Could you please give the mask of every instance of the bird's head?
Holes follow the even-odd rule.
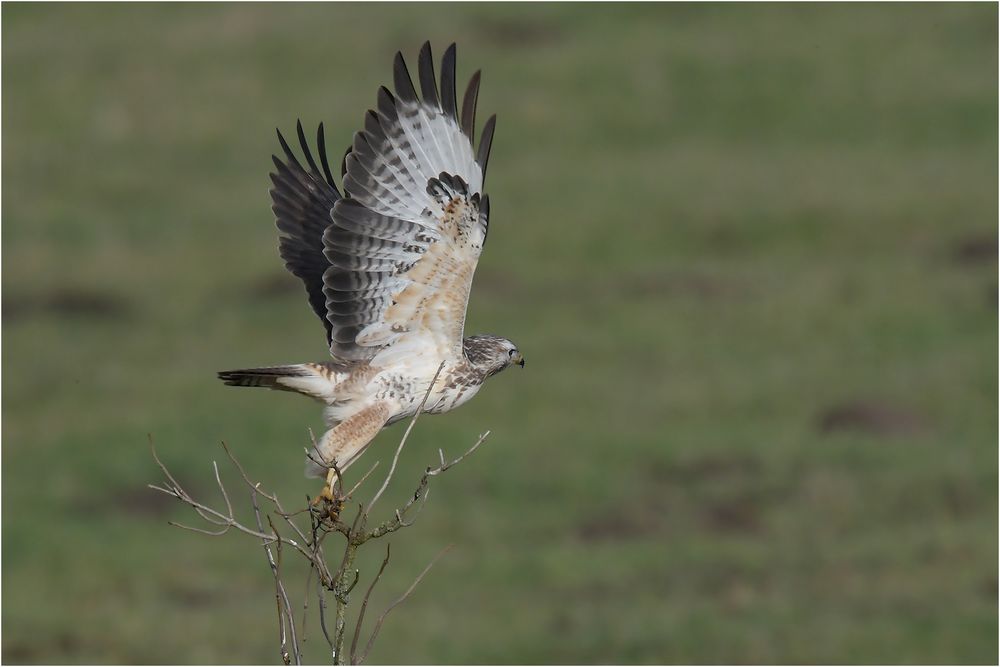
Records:
[[[463,342],[465,355],[471,364],[488,376],[494,375],[512,365],[518,365],[523,368],[525,364],[524,357],[514,343],[508,339],[491,335],[478,335],[465,338]]]

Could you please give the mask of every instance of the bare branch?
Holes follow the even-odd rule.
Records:
[[[168,525],[187,530],[212,536],[220,536],[226,534],[229,530],[230,526],[226,526],[217,531],[213,531],[205,529],[189,526],[172,521],[168,521]]]
[[[213,460],[213,468],[217,484],[226,503],[228,515],[233,517],[233,509],[227,492],[221,480],[217,463]]]
[[[256,483],[252,482],[242,465],[229,448],[225,441],[220,441],[220,443],[233,465],[239,472],[246,485],[255,493],[265,498],[274,504],[277,510],[277,514],[283,518],[287,525],[292,528],[303,544],[308,544],[309,540],[299,526],[292,521],[291,517],[300,512],[290,514],[286,513],[276,494],[268,493],[261,488],[260,483]],[[295,544],[290,540],[285,541],[291,544]]]
[[[343,556],[342,561],[335,574],[332,578],[335,581],[339,581],[349,567],[353,560],[354,552],[354,548],[358,545],[354,538],[357,533],[357,529],[362,517],[362,512],[359,505],[359,510],[347,535],[348,543]]]
[[[326,622],[326,590],[318,579],[317,581],[317,594],[319,601],[319,607],[320,625],[325,638],[331,650],[331,656],[335,651],[335,645],[330,636]]]
[[[220,441],[220,443],[233,465],[238,470],[247,486],[253,491],[273,503],[278,504],[276,497],[272,494],[269,494],[260,487],[260,483],[251,481],[248,475],[242,465],[229,448],[225,441]]]
[[[269,515],[268,522],[272,530],[278,537],[276,545],[277,557],[276,555],[277,571],[276,583],[281,595],[284,607],[284,611],[290,632],[292,645],[294,650],[295,664],[299,666],[302,662],[301,650],[294,619],[294,612],[283,581],[281,575],[282,551],[282,545],[283,541]]]
[[[282,541],[269,516],[268,519],[269,525],[274,533],[277,546],[277,559],[271,549],[271,544],[264,540],[263,545],[269,566],[275,582],[275,592],[278,615],[280,646],[281,654],[285,664],[290,664],[293,659],[296,665],[301,664],[301,657],[296,634],[293,611],[282,581],[280,568],[281,560],[281,547]],[[254,487],[250,492],[250,497],[258,530],[263,532],[261,511],[257,499],[257,491]],[[292,650],[291,657],[288,650],[288,638],[286,634],[286,626],[290,639]]]
[[[428,470],[428,474],[432,476],[439,474],[458,464],[477,449],[478,449],[491,433],[489,430],[480,435],[480,436],[476,443],[463,454],[447,463],[444,463],[443,451],[442,453],[441,451],[442,465],[437,468],[432,470]]]
[[[157,455],[153,441],[152,435],[148,434],[149,443],[152,455],[152,456],[160,469],[171,484],[173,488],[182,491],[181,486],[161,461]]]
[[[378,460],[346,493],[340,469],[335,465],[324,465],[335,476],[332,501],[315,506],[306,495],[307,508],[290,513],[286,511],[275,493],[265,491],[260,482],[254,482],[225,442],[220,443],[247,488],[254,520],[245,524],[236,518],[232,500],[216,461],[212,461],[212,470],[224,507],[218,508],[197,500],[188,493],[159,458],[150,439],[152,455],[163,475],[165,482],[148,485],[151,489],[172,497],[191,507],[210,527],[204,528],[169,522],[183,529],[211,536],[222,536],[233,528],[260,541],[274,580],[280,655],[286,664],[302,664],[300,641],[304,643],[309,607],[310,588],[314,573],[320,626],[335,664],[358,664],[366,660],[388,614],[408,598],[434,565],[452,546],[442,550],[424,569],[401,596],[390,604],[378,618],[360,656],[361,635],[373,592],[388,565],[390,552],[387,544],[385,558],[363,597],[355,625],[351,630],[349,651],[344,649],[348,631],[347,615],[350,596],[360,579],[360,572],[354,565],[358,548],[366,542],[410,526],[415,522],[428,500],[430,479],[458,464],[478,448],[490,434],[488,430],[464,453],[450,461],[439,447],[439,461],[435,467],[426,467],[411,497],[401,506],[393,510],[391,518],[370,530],[366,526],[371,510],[387,489],[396,471],[402,450],[425,407],[444,365],[439,368],[398,444],[391,464],[381,485],[367,504],[350,500],[379,466]],[[310,566],[305,582],[301,621],[297,623],[294,608],[283,578],[282,560],[285,545],[289,545],[307,560]],[[338,569],[332,575],[322,546],[331,533],[340,533],[346,538]],[[336,602],[336,617],[333,630],[327,624],[327,591],[333,592]],[[349,501],[357,508],[350,525],[341,518]],[[286,538],[279,531],[273,514],[281,518],[294,535]],[[301,514],[308,516],[309,525],[303,528],[294,519]],[[262,508],[262,498],[272,505]]]
[[[375,461],[374,465],[365,473],[349,492],[346,493],[343,497],[345,500],[350,499],[357,490],[368,478],[375,470],[379,466],[379,461]]]
[[[310,567],[307,573],[303,595],[302,618],[300,625],[303,645],[307,640],[307,623],[310,594],[310,589],[312,582],[312,577],[316,571],[316,567]]]
[[[351,664],[358,664],[356,657],[357,646],[365,615],[372,591],[380,579],[389,561],[391,543],[387,543],[386,548],[386,555],[375,577],[367,590],[362,602],[355,628],[350,650],[350,656]]]
[[[148,487],[175,497],[194,508],[202,516],[208,515],[215,518],[209,520],[217,525],[235,528],[249,535],[272,541],[276,539],[274,535],[270,535],[254,530],[227,516],[194,500],[184,492],[178,494],[176,490],[169,490],[149,484]],[[291,540],[285,541],[301,551],[301,546]],[[184,527],[197,532],[203,532],[190,527]]]
[[[359,665],[364,662],[368,655],[387,615],[397,606],[407,599],[416,587],[437,561],[453,548],[455,544],[451,544],[446,547],[435,556],[402,595],[386,608],[379,618],[366,646],[365,650],[358,662]]]
[[[430,477],[440,474],[458,464],[478,448],[486,439],[490,435],[490,431],[486,431],[479,438],[467,451],[455,459],[443,463],[437,468],[427,468],[414,493],[404,506],[400,509],[395,510],[394,518],[383,523],[356,539],[362,543],[370,539],[376,539],[401,528],[412,525],[423,506],[429,493],[429,483]],[[403,519],[419,499],[420,503],[413,519],[407,522]],[[439,450],[440,457],[444,460],[443,452]]]

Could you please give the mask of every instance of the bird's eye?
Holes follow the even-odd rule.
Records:
[[[512,349],[510,350],[509,351],[509,356],[512,357],[514,356],[515,352],[516,351]]]

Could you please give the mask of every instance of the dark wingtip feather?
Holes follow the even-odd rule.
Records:
[[[483,176],[483,180],[484,184],[487,168],[496,121],[496,116],[494,113],[487,121],[484,127],[478,150],[476,161],[480,165]]]
[[[321,125],[317,135],[317,143],[325,175],[321,174],[306,140],[301,122],[296,123],[296,133],[310,170],[304,170],[279,128],[275,130],[285,157],[271,156],[276,171],[269,176],[273,186],[269,191],[279,233],[279,252],[287,269],[304,283],[311,307],[323,321],[328,342],[333,328],[326,319],[325,297],[322,291],[322,274],[328,264],[323,256],[322,232],[330,223],[329,213],[332,202],[339,200],[342,195],[334,184],[327,159],[324,133]]]
[[[440,102],[439,102],[431,49],[429,40],[421,48],[418,58],[418,74],[424,103],[435,107],[440,108]]]
[[[325,133],[322,121],[317,128],[317,149],[319,153],[324,175],[329,185],[336,190],[336,188],[329,164],[325,141]]]
[[[381,114],[387,117],[397,117],[395,96],[384,86],[381,86],[377,94],[377,102],[376,107]]]
[[[289,163],[293,164],[301,168],[301,166],[282,134],[280,130],[276,128],[277,137]]]
[[[481,71],[476,71],[471,78],[464,95],[461,119],[461,127],[464,134],[469,138],[470,142],[474,142],[475,116],[479,88],[481,76]]]
[[[379,120],[379,116],[374,111],[370,110],[365,114],[364,125],[364,131],[372,136],[379,136],[382,130]]]
[[[310,167],[311,172],[317,176],[320,172],[318,166],[317,166],[309,149],[303,129],[301,120],[297,120],[296,129],[297,135],[305,158]]]
[[[416,92],[401,52],[397,51],[394,61],[394,86],[396,90],[396,95],[405,102],[417,102]]]
[[[441,103],[443,112],[458,123],[456,71],[456,44],[452,43],[446,50],[442,59],[441,84]]]

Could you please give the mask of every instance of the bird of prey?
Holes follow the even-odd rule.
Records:
[[[490,208],[484,185],[496,116],[487,119],[477,149],[473,141],[480,72],[474,73],[458,108],[456,84],[456,49],[453,43],[442,56],[439,89],[429,43],[424,43],[418,57],[419,96],[400,52],[394,62],[394,93],[381,86],[375,110],[369,110],[341,165],[342,191],[336,185],[328,162],[322,123],[316,132],[317,166],[299,121],[297,132],[305,167],[278,131],[284,159],[274,156],[271,196],[279,235],[279,252],[288,270],[304,282],[310,305],[323,322],[332,360],[219,372],[226,385],[298,392],[323,402],[327,429],[306,460],[306,476],[325,477],[327,498],[334,482],[334,465],[342,471],[355,462],[383,427],[415,414],[426,393],[425,413],[443,413],[464,404],[479,391],[486,379],[515,364],[524,367],[524,358],[512,340],[494,335],[464,336],[464,324],[473,275],[488,235]]]

